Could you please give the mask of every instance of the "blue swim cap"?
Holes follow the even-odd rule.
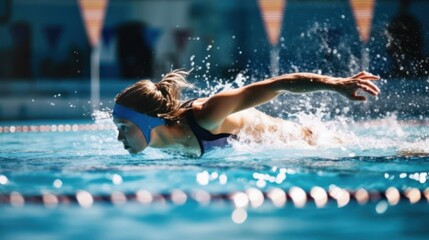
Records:
[[[132,122],[140,128],[146,140],[147,144],[149,144],[150,140],[150,134],[152,129],[158,126],[163,125],[165,124],[165,120],[161,118],[156,117],[152,117],[148,115],[141,113],[138,112],[121,105],[117,104],[115,104],[112,115],[116,118],[121,118],[126,119]]]

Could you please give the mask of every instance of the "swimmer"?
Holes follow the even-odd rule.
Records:
[[[301,138],[311,145],[315,143],[312,137],[312,130],[295,123],[266,115],[254,108],[275,98],[284,92],[297,93],[304,93],[318,91],[333,91],[353,101],[365,101],[367,97],[358,93],[363,92],[376,97],[381,90],[372,82],[380,78],[367,72],[361,72],[351,77],[344,78],[308,73],[295,73],[281,75],[250,84],[236,89],[226,90],[205,98],[198,98],[186,101],[180,99],[181,89],[193,86],[185,79],[190,72],[179,70],[174,70],[164,76],[160,82],[154,83],[148,80],[141,80],[121,91],[115,98],[115,103],[112,115],[118,130],[118,139],[129,153],[138,153],[149,147],[160,149],[172,153],[178,153],[186,156],[199,157],[215,147],[222,147],[228,144],[230,139],[237,138],[241,135],[251,136],[254,141],[262,141],[264,135],[277,132],[282,126],[292,127],[295,131],[294,136]],[[290,136],[280,136],[286,142]]]

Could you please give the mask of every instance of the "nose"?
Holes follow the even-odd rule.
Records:
[[[117,138],[118,141],[123,142],[125,139],[124,134],[123,134],[119,131]]]

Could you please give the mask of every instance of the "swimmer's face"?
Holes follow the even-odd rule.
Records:
[[[137,153],[143,151],[147,146],[146,140],[140,128],[130,121],[129,121],[125,119],[117,118],[113,118],[113,122],[114,122],[118,130],[118,138],[117,136],[118,141],[122,142],[123,144],[125,149],[130,153]]]

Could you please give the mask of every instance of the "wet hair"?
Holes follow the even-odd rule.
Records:
[[[126,88],[116,95],[115,99],[115,103],[132,109],[138,112],[154,117],[158,117],[173,121],[180,119],[181,115],[179,111],[181,106],[180,98],[182,89],[192,87],[192,86],[186,79],[187,75],[189,75],[190,71],[176,69],[165,75],[159,83],[154,83],[149,80],[141,80]]]

